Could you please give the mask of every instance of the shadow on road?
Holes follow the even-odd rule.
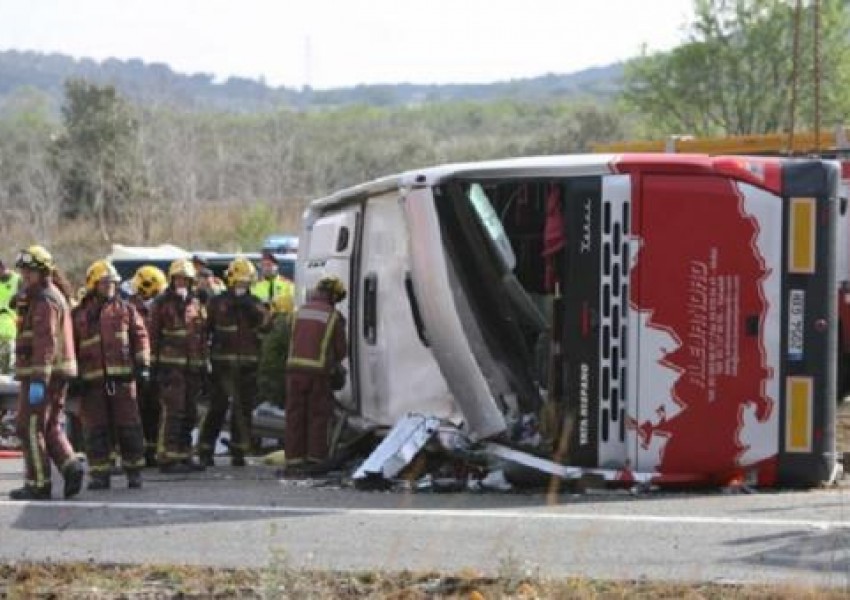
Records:
[[[27,505],[19,516],[12,524],[11,528],[32,531],[82,531],[111,529],[191,525],[233,522],[256,522],[265,520],[298,519],[315,516],[321,513],[300,512],[296,514],[277,512],[253,512],[223,509],[214,511],[208,510],[169,509],[165,507],[160,509],[144,510],[123,507],[117,503],[109,506],[83,507],[62,505]]]
[[[786,532],[780,534],[743,537],[727,542],[727,546],[746,547],[751,545],[758,546],[766,546],[740,558],[729,560],[729,563],[747,564],[761,568],[766,566],[800,570],[815,573],[832,573],[836,577],[843,580],[843,585],[850,585],[850,531],[842,528],[821,531],[805,530]]]

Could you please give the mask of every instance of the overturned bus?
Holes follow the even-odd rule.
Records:
[[[677,484],[721,484],[734,480],[763,485],[812,486],[830,479],[836,470],[835,419],[839,354],[836,291],[839,287],[837,235],[847,207],[840,197],[840,166],[835,161],[637,154],[555,156],[448,165],[408,172],[359,185],[311,203],[304,216],[296,274],[300,294],[325,273],[339,275],[351,290],[341,307],[349,322],[349,382],[337,397],[361,426],[387,428],[411,411],[455,423],[474,443],[500,440],[523,445],[528,422],[540,424],[533,451],[563,464],[610,474],[612,479]]]

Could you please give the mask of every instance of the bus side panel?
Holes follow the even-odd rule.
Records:
[[[772,195],[747,200],[731,179],[714,175],[683,175],[643,174],[635,233],[640,248],[632,277],[632,320],[639,330],[639,376],[636,414],[630,415],[630,424],[636,431],[638,470],[654,470],[664,475],[696,475],[710,482],[720,482],[739,475],[745,466],[774,461],[779,448],[778,421],[779,337],[776,333],[779,307],[778,290],[781,267],[781,245],[770,231],[781,228],[782,200]]]

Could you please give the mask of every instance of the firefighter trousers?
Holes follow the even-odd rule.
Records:
[[[63,430],[61,424],[64,412],[64,405],[69,383],[64,378],[52,377],[47,386],[43,402],[34,406],[29,403],[29,380],[22,380],[18,396],[16,429],[23,448],[26,484],[42,488],[49,485],[51,480],[50,460],[64,473],[66,467],[75,459],[74,451]]]
[[[328,431],[333,409],[332,392],[328,376],[299,373],[287,373],[286,419],[284,443],[287,465],[296,466],[305,462],[322,462],[328,458]]]
[[[81,414],[86,442],[86,450],[92,474],[108,474],[111,468],[111,456],[117,443],[124,469],[128,471],[137,470],[144,466],[144,440],[136,397],[136,385],[134,380],[108,380],[88,382],[81,405]]]
[[[151,381],[144,385],[138,387],[138,399],[139,409],[143,432],[146,452],[154,454],[157,448],[159,423],[161,409],[155,383]]]
[[[209,409],[201,425],[199,435],[199,453],[212,455],[232,398],[230,426],[230,447],[232,456],[244,456],[250,448],[253,404],[257,395],[257,370],[256,365],[241,366],[216,364],[213,369],[212,386]]]
[[[157,461],[161,466],[189,459],[191,454],[191,434],[197,422],[198,412],[198,399],[203,391],[203,374],[199,371],[176,368],[163,368],[157,375],[157,385],[161,411],[159,425],[157,455]]]

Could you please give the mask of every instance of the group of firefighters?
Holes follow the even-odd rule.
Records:
[[[16,423],[25,461],[25,484],[9,494],[15,500],[46,500],[51,498],[51,460],[64,477],[64,498],[81,492],[85,471],[63,428],[66,397],[79,397],[83,444],[89,467],[88,490],[110,489],[116,454],[131,489],[142,487],[142,467],[157,466],[162,473],[188,473],[214,466],[214,451],[229,408],[231,414],[229,447],[232,466],[243,466],[252,441],[251,418],[259,394],[286,407],[284,440],[287,475],[303,476],[318,473],[328,466],[328,426],[333,413],[333,390],[344,384],[347,349],[345,319],[334,306],[346,297],[345,285],[335,275],[321,278],[298,310],[294,310],[294,285],[279,274],[273,253],[263,253],[261,279],[252,261],[238,256],[228,266],[222,283],[204,265],[185,258],[173,261],[165,274],[152,264],[140,267],[131,280],[132,294],[126,298],[119,292],[120,276],[109,260],[98,260],[88,267],[84,290],[76,300],[48,250],[36,244],[19,253],[15,265],[20,275],[0,265],[0,336],[4,317],[14,313],[14,374],[20,382]],[[11,280],[18,288],[3,309],[4,285]],[[207,396],[209,407],[199,423],[198,399]],[[192,431],[198,427],[197,443],[193,448]]]

